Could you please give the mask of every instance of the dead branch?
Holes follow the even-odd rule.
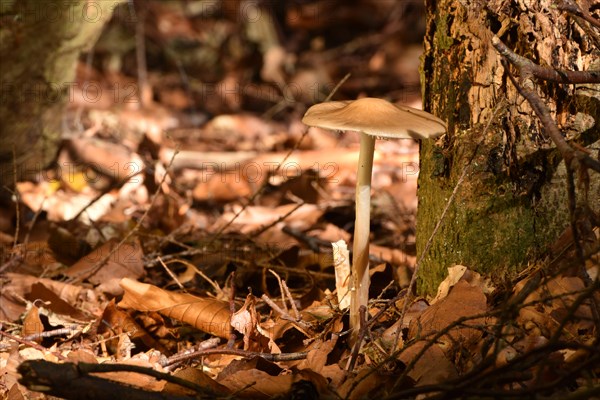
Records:
[[[185,380],[147,368],[132,365],[72,363],[59,364],[41,360],[29,360],[19,364],[18,371],[22,376],[19,382],[33,391],[37,391],[67,399],[79,399],[84,398],[93,400],[136,399],[165,400],[183,400],[216,398],[214,394],[205,388]],[[192,390],[199,395],[194,397],[171,395],[164,393],[149,391],[95,376],[90,373],[114,372],[117,371],[124,371],[144,374],[176,384]]]

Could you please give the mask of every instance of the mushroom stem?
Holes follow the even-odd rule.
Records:
[[[368,306],[369,292],[369,276],[368,272],[369,250],[370,222],[370,206],[371,184],[374,150],[376,137],[361,132],[356,191],[356,209],[355,226],[353,242],[352,283],[353,290],[351,295],[350,316],[350,327],[352,331],[351,337],[353,344],[357,340],[360,321],[359,309],[361,305]]]

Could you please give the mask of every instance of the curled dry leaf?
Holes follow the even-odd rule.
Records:
[[[282,353],[272,338],[273,329],[264,329],[260,324],[260,318],[256,310],[256,297],[249,293],[245,302],[241,309],[234,313],[231,319],[231,326],[236,330],[244,335],[243,339],[244,343],[244,350],[262,351],[267,349],[273,353]]]
[[[118,305],[124,308],[129,308],[141,311],[156,311],[163,315],[189,324],[200,330],[222,338],[229,338],[230,331],[229,324],[230,317],[229,312],[229,303],[209,298],[203,298],[184,293],[169,292],[152,285],[141,283],[131,279],[125,278],[119,283],[125,292],[123,299]]]

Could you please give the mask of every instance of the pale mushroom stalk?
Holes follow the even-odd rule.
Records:
[[[368,304],[370,286],[368,268],[369,258],[370,212],[371,183],[374,152],[376,137],[366,134],[360,133],[360,144],[355,201],[356,211],[353,244],[353,254],[352,263],[353,273],[352,277],[353,283],[352,287],[355,293],[352,292],[350,310],[350,327],[359,327],[360,323],[360,317],[359,310],[360,306]],[[353,329],[352,336],[355,340],[358,333],[358,329]]]
[[[356,191],[356,214],[353,244],[352,286],[350,312],[351,344],[355,345],[360,324],[359,306],[368,306],[369,282],[368,266],[370,225],[370,202],[371,180],[375,142],[377,137],[392,139],[424,139],[437,137],[445,132],[446,126],[442,120],[426,112],[405,106],[395,105],[384,100],[373,98],[363,98],[353,101],[333,101],[314,105],[306,112],[302,120],[307,125],[329,129],[358,131],[360,135],[360,146],[358,172]]]

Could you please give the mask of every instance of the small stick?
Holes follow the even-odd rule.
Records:
[[[74,331],[78,330],[78,325],[72,325],[72,326],[65,328],[56,329],[33,334],[27,336],[22,339],[29,341],[34,341],[39,339],[57,336],[62,335],[68,335]]]
[[[230,314],[230,322],[232,318],[236,311],[235,298],[235,271],[232,271],[230,275],[230,283],[231,281],[230,288],[229,308]],[[232,325],[230,324],[229,328],[230,332],[230,336],[227,345],[228,348],[232,349],[235,343],[236,335]]]
[[[220,342],[220,338],[214,337],[203,341],[196,346],[179,352],[172,357],[176,356],[180,356],[189,354],[193,352],[206,350],[215,348]],[[171,371],[172,371],[184,362],[186,360],[182,360],[177,362],[169,363],[169,359],[164,359],[161,361],[159,361],[162,367]]]
[[[347,370],[348,372],[352,372],[355,366],[358,356],[360,348],[365,336],[368,329],[368,325],[366,319],[367,308],[363,304],[359,308],[359,318],[360,316],[359,332],[356,343],[354,345],[352,353],[349,364]]]
[[[285,293],[283,287],[282,279],[280,277],[274,270],[268,268],[268,272],[275,276],[278,281],[281,293],[281,299],[285,312],[287,313],[289,312],[287,307]]]
[[[179,287],[180,289],[185,290],[184,286],[183,285],[171,270],[163,261],[159,255],[158,260],[160,264],[161,264],[168,274]]]
[[[53,352],[35,342],[21,338],[0,330],[0,336],[4,336],[8,338],[22,344],[36,349],[43,353],[50,353],[57,357],[60,361],[65,361],[68,359],[59,352]]]
[[[297,320],[301,320],[301,315],[298,309],[289,289],[285,280],[282,280],[282,283],[284,291],[287,297],[290,302],[291,306]]]
[[[272,300],[265,294],[260,297],[266,303],[275,311],[280,315],[282,319],[287,320],[293,323],[299,327],[304,333],[312,331],[312,326],[308,323],[300,319],[296,319],[291,316],[288,312],[280,307]]]
[[[600,29],[600,21],[594,18],[586,10],[585,12],[572,0],[564,0],[560,1],[557,7],[560,10],[568,12],[584,19],[592,25],[599,29]]]
[[[275,362],[286,361],[293,361],[305,359],[307,356],[308,352],[282,353],[275,354],[249,351],[238,349],[230,349],[225,348],[221,349],[213,349],[197,351],[188,354],[173,356],[168,359],[168,365],[177,362],[189,359],[211,355],[218,354],[224,354],[238,356],[248,358],[257,357],[261,357],[269,361]]]
[[[590,83],[600,83],[600,71],[582,71],[560,70],[552,68],[543,67],[535,63],[530,60],[515,53],[511,50],[495,35],[492,39],[492,43],[499,53],[514,65],[521,70],[527,68],[535,77],[549,81],[569,84]]]

